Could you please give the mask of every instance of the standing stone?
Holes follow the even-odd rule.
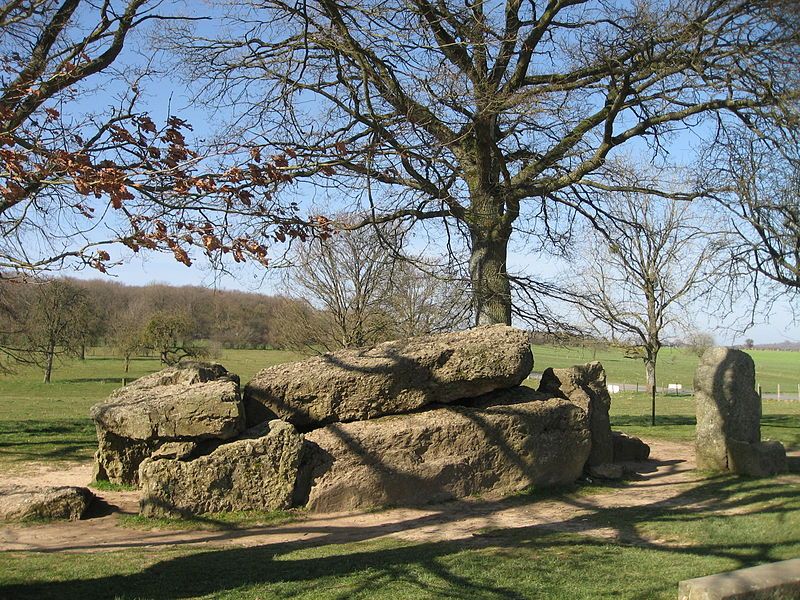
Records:
[[[140,513],[148,517],[189,515],[215,512],[249,510],[269,511],[290,508],[293,496],[303,439],[290,424],[279,420],[268,422],[263,436],[253,439],[243,439],[221,445],[209,454],[190,460],[163,458],[155,454],[141,463],[139,471],[142,493],[140,504]]]
[[[578,365],[568,368],[558,369],[548,368],[543,372],[539,387],[540,392],[554,395],[565,398],[583,409],[587,413],[591,435],[591,450],[586,466],[596,466],[613,462],[614,457],[609,415],[611,400],[607,387],[605,372],[600,362],[592,362],[585,365]]]
[[[244,398],[248,426],[278,417],[286,420],[305,430],[338,421],[345,422],[363,420],[389,414],[408,413],[433,402],[444,403],[478,396],[494,390],[519,385],[531,372],[533,360],[526,332],[503,325],[493,325],[465,331],[389,342],[368,348],[330,353],[304,361],[264,369],[245,387]]]
[[[332,424],[306,434],[306,448],[298,481],[296,502],[316,511],[339,511],[397,505],[417,505],[480,494],[505,495],[534,485],[549,486],[572,483],[581,475],[590,447],[586,416],[583,410],[566,400],[552,399],[476,408],[463,406],[447,406],[413,414],[388,416],[368,421]]]
[[[98,438],[98,450],[96,454],[95,480],[107,480],[119,484],[136,484],[139,464],[164,444],[179,442],[184,443],[231,439],[244,429],[245,421],[241,399],[238,376],[230,373],[220,364],[192,362],[182,363],[136,380],[129,385],[114,391],[107,401],[92,407],[91,414],[96,426]]]
[[[729,471],[743,475],[763,476],[780,472],[786,468],[785,449],[777,442],[761,443],[760,438],[761,400],[755,389],[755,367],[752,358],[743,351],[729,348],[715,347],[707,350],[703,355],[697,368],[694,381],[697,424],[696,433],[696,456],[698,468],[717,471]]]

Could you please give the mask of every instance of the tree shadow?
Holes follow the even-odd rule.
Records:
[[[611,415],[611,422],[612,428],[633,426],[638,427],[651,427],[651,419],[650,415]],[[690,426],[694,427],[696,424],[696,418],[692,415],[657,415],[656,420],[656,427],[667,426]]]
[[[0,423],[0,456],[8,460],[19,461],[27,460],[40,461],[56,460],[61,461],[71,461],[84,460],[90,456],[97,445],[95,427],[88,419],[75,420],[47,421],[11,421]]]
[[[598,565],[592,565],[613,542],[618,552],[628,548],[685,557],[687,561],[724,559],[736,569],[774,560],[778,549],[800,545],[800,531],[788,531],[783,540],[773,543],[697,537],[696,543],[666,540],[646,533],[647,527],[675,522],[688,531],[702,532],[704,520],[721,512],[777,516],[779,520],[800,509],[800,494],[796,486],[765,480],[743,480],[725,476],[714,478],[669,498],[640,506],[604,507],[587,498],[569,496],[565,500],[584,511],[556,522],[482,531],[460,540],[419,543],[385,541],[385,536],[393,531],[408,531],[434,523],[458,520],[459,514],[452,505],[440,506],[436,514],[409,519],[392,528],[325,525],[310,529],[301,523],[295,525],[296,530],[319,534],[308,539],[250,547],[194,551],[162,560],[135,573],[76,577],[62,581],[37,581],[0,587],[0,597],[17,598],[152,598],[158,600],[245,592],[251,586],[274,586],[278,596],[291,597],[295,586],[305,594],[325,593],[327,598],[368,597],[390,585],[422,595],[446,598],[550,598],[545,592],[537,596],[518,591],[513,576],[502,584],[481,575],[482,550],[502,560],[507,553],[526,548],[545,552],[564,548],[569,558],[564,567],[591,573]],[[644,577],[636,583],[635,597],[651,597],[664,591],[664,586],[676,584],[664,577]],[[526,564],[525,577],[549,578],[550,562]],[[508,501],[482,503],[476,511],[489,515],[508,507]],[[610,532],[601,537],[593,533],[599,525]],[[529,505],[539,500],[527,498]],[[352,542],[369,542],[362,546]]]

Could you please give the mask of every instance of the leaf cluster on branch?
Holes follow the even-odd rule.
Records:
[[[300,219],[297,204],[282,205],[273,197],[277,187],[292,180],[286,155],[261,156],[260,151],[229,144],[214,155],[187,140],[192,125],[177,116],[168,114],[162,126],[138,108],[148,72],[124,69],[123,48],[149,21],[174,19],[156,12],[163,4],[146,0],[87,2],[79,0],[11,0],[0,11],[0,232],[0,269],[40,269],[60,266],[71,260],[104,271],[120,258],[112,256],[108,245],[118,241],[136,252],[141,248],[169,252],[180,262],[190,266],[193,246],[203,252],[229,254],[236,263],[250,258],[266,265],[268,243],[307,235],[312,227],[325,230],[326,222]],[[110,95],[99,94],[90,85],[123,87],[116,103]],[[227,167],[222,171],[215,167],[223,154]],[[88,110],[86,106],[108,103],[105,107]]]

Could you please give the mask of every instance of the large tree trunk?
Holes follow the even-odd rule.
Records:
[[[511,324],[512,303],[510,285],[507,269],[508,246],[513,218],[508,213],[503,200],[493,195],[473,192],[472,197],[472,207],[469,224],[471,246],[470,265],[470,273],[475,325],[496,324]]]
[[[493,324],[499,323],[511,325],[511,298],[510,285],[506,267],[508,238],[503,239],[493,236],[483,237],[479,230],[471,232],[472,244],[470,260],[470,272],[476,325]]]

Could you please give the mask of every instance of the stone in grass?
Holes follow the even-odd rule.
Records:
[[[139,476],[141,488],[140,513],[146,517],[183,516],[215,512],[252,510],[269,511],[290,508],[297,475],[303,438],[289,423],[274,419],[267,424],[265,435],[222,444],[209,454],[189,460],[174,458],[162,458],[154,454],[140,463]]]
[[[244,399],[248,426],[276,418],[287,420],[304,431],[330,423],[366,420],[385,415],[410,413],[432,403],[448,403],[478,396],[495,390],[519,385],[530,373],[533,363],[527,332],[503,325],[493,325],[463,331],[388,342],[369,348],[338,351],[303,361],[271,367],[260,371],[244,388]]]
[[[238,376],[230,373],[220,364],[187,361],[139,379],[127,386],[114,391],[106,402],[93,406],[91,415],[96,425],[98,440],[98,450],[96,454],[95,479],[111,481],[116,484],[136,484],[139,464],[164,444],[180,443],[184,444],[231,439],[244,429],[245,420],[241,400]]]
[[[787,460],[784,446],[778,441],[764,441],[755,443],[741,442],[730,439],[728,443],[728,469],[735,473],[753,477],[766,477],[787,472]]]
[[[588,472],[590,476],[597,479],[614,480],[622,480],[625,474],[625,471],[622,465],[614,463],[605,463],[603,464],[590,466]]]
[[[40,487],[17,485],[0,486],[0,520],[7,521],[54,520],[76,520],[81,519],[96,496],[87,488],[72,486],[60,486]]]
[[[614,462],[639,462],[647,460],[650,453],[650,446],[637,437],[627,435],[618,431],[612,431],[613,455]]]
[[[786,471],[785,450],[779,442],[760,442],[761,399],[755,389],[755,367],[752,358],[746,353],[738,349],[715,347],[707,350],[702,356],[696,371],[694,381],[697,424],[696,431],[696,456],[698,468],[716,471],[727,471],[738,474],[753,476],[767,476]]]

